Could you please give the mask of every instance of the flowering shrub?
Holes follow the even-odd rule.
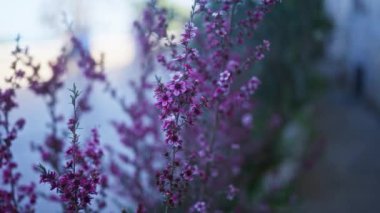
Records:
[[[40,183],[50,185],[51,194],[40,193],[42,198],[58,202],[66,212],[77,212],[98,211],[106,207],[105,193],[117,195],[120,208],[131,208],[138,212],[163,211],[196,212],[253,211],[248,194],[244,189],[246,182],[243,166],[246,160],[245,155],[252,148],[253,112],[255,103],[252,97],[261,85],[261,81],[252,71],[254,64],[265,59],[266,52],[270,50],[270,41],[264,40],[254,45],[250,43],[264,17],[278,0],[247,1],[241,0],[224,0],[218,1],[194,0],[189,18],[179,39],[168,33],[169,20],[167,10],[159,7],[156,1],[152,0],[146,6],[139,21],[134,22],[141,61],[141,74],[138,80],[129,81],[136,98],[129,100],[122,91],[117,89],[104,71],[104,56],[97,61],[74,34],[70,31],[70,44],[66,45],[54,62],[49,63],[52,76],[47,80],[42,79],[39,64],[35,63],[27,48],[16,47],[14,53],[16,60],[12,65],[13,76],[6,80],[12,89],[0,90],[1,121],[0,168],[3,173],[4,186],[9,185],[10,190],[1,191],[0,207],[17,212],[33,211],[36,195],[34,191],[35,185],[18,186],[19,173],[15,173],[16,164],[12,160],[11,145],[24,125],[25,120],[19,120],[12,126],[9,121],[9,112],[16,107],[15,93],[20,81],[26,82],[28,89],[45,100],[50,119],[44,143],[34,142],[33,148],[41,154],[42,163],[36,168],[40,173]],[[93,128],[91,138],[84,144],[79,144],[79,119],[97,105],[90,102],[95,83],[104,86],[104,90],[120,107],[127,119],[123,119],[118,115],[110,123],[125,151],[108,144],[104,150],[100,143],[98,130]],[[84,91],[81,95],[75,86],[70,90],[73,113],[67,121],[67,127],[62,126],[66,118],[57,111],[58,93],[67,86],[64,77],[69,71],[70,61],[75,61],[85,81]],[[20,204],[26,196],[30,200],[24,205]],[[17,67],[18,63],[24,64],[22,69]],[[69,134],[71,143],[66,142]],[[239,16],[240,11],[246,16]]]
[[[235,19],[236,12],[248,2],[240,1],[223,1],[213,4],[206,1],[195,1],[191,11],[190,20],[187,24],[178,44],[174,43],[169,36],[167,46],[171,47],[170,60],[161,54],[158,59],[167,70],[173,72],[173,77],[167,82],[158,81],[158,86],[155,90],[156,104],[160,111],[160,116],[167,146],[168,165],[161,172],[157,173],[157,182],[159,189],[163,194],[167,206],[174,207],[180,205],[186,199],[195,204],[191,209],[203,212],[208,208],[212,209],[218,208],[216,200],[215,192],[219,192],[226,200],[226,193],[228,189],[222,187],[230,185],[229,189],[236,189],[230,182],[239,177],[241,165],[241,155],[239,150],[249,141],[249,136],[251,119],[249,114],[253,107],[253,103],[250,98],[255,92],[261,83],[254,75],[246,82],[242,81],[242,76],[250,76],[248,72],[255,61],[261,61],[264,57],[265,51],[269,51],[270,43],[265,40],[260,44],[252,47],[245,44],[251,38],[256,28],[270,8],[277,1],[264,1],[260,4],[247,11],[247,16],[241,19]],[[193,193],[192,199],[186,198],[186,193],[189,189]],[[198,27],[194,26],[197,18],[204,24]],[[230,168],[232,172],[227,174],[223,173],[224,168]],[[228,199],[235,197],[228,193]],[[211,190],[215,196],[210,197]]]
[[[147,208],[153,208],[159,202],[159,196],[156,192],[155,185],[154,174],[163,160],[163,145],[158,141],[162,141],[158,112],[155,108],[151,100],[152,90],[156,83],[152,79],[155,69],[154,57],[157,51],[155,49],[159,47],[159,42],[162,37],[166,35],[167,22],[166,19],[166,10],[158,8],[155,1],[151,1],[147,6],[143,12],[141,21],[137,21],[133,24],[137,32],[137,39],[139,46],[139,52],[141,60],[141,75],[137,81],[130,81],[129,84],[132,88],[135,95],[135,101],[125,102],[125,98],[120,96],[112,86],[111,82],[106,83],[106,87],[115,101],[119,104],[123,112],[129,118],[129,121],[112,120],[112,125],[118,135],[123,146],[132,152],[134,157],[115,150],[111,147],[107,147],[113,157],[112,158],[109,167],[110,171],[113,175],[114,181],[113,187],[118,195],[125,199],[131,200],[135,203],[139,205],[140,212]],[[126,165],[132,167],[134,171],[123,169]]]
[[[59,103],[58,94],[64,87],[65,84],[64,79],[68,73],[68,64],[70,60],[76,60],[74,53],[78,53],[79,57],[77,64],[79,68],[83,71],[83,76],[88,79],[88,83],[84,92],[76,102],[78,110],[76,110],[78,118],[85,113],[91,110],[88,101],[91,94],[94,81],[104,81],[103,67],[102,60],[96,62],[87,50],[85,50],[77,38],[71,34],[70,44],[62,48],[60,54],[54,62],[49,62],[49,66],[51,71],[51,77],[47,80],[43,79],[40,72],[41,65],[35,62],[27,47],[21,47],[18,39],[16,49],[12,54],[17,58],[12,64],[12,68],[14,72],[15,77],[6,80],[15,87],[20,87],[18,82],[22,82],[27,84],[30,91],[36,95],[42,97],[48,110],[50,121],[47,125],[49,127],[43,144],[38,144],[34,142],[31,149],[36,150],[40,153],[42,161],[52,168],[51,174],[62,174],[64,168],[61,164],[65,157],[65,136],[67,132],[62,124],[64,121],[64,116],[56,110]],[[41,192],[42,197],[50,201],[61,202],[56,196],[45,194]],[[98,201],[102,204],[99,206],[104,206],[104,201]],[[63,209],[67,209],[66,205],[62,205]],[[43,169],[40,166],[38,170]]]
[[[64,204],[66,211],[73,212],[77,212],[80,210],[87,210],[90,203],[93,198],[93,195],[97,194],[97,187],[101,184],[106,184],[106,177],[101,174],[100,164],[103,153],[99,146],[99,137],[96,129],[92,129],[93,138],[88,141],[82,152],[79,146],[79,132],[78,102],[79,92],[74,85],[71,91],[71,103],[73,107],[73,117],[70,118],[67,125],[71,135],[71,144],[65,152],[68,158],[60,174],[58,174],[54,171],[49,171],[42,165],[38,166],[41,173],[41,183],[50,183],[50,190],[56,190],[59,195],[58,200]]]
[[[10,87],[5,89],[0,89],[0,109],[1,113],[0,118],[0,160],[1,180],[2,184],[0,188],[0,209],[5,212],[33,212],[37,197],[35,191],[35,183],[27,184],[20,184],[21,173],[16,170],[18,166],[16,162],[14,161],[11,149],[12,144],[16,141],[18,134],[23,128],[25,124],[25,119],[21,118],[14,123],[11,122],[11,112],[18,107],[18,103],[16,101],[16,92],[20,87],[19,81],[23,78],[24,73],[18,69],[19,64],[22,63],[20,58],[18,56],[22,51],[17,44],[12,54],[15,58],[11,65],[13,72],[11,76],[5,80]]]

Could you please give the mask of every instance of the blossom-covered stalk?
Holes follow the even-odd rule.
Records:
[[[18,134],[23,128],[25,124],[25,119],[21,118],[17,120],[13,123],[10,116],[11,112],[19,106],[15,99],[16,97],[16,90],[20,88],[20,82],[24,77],[24,73],[18,68],[21,60],[18,56],[22,50],[18,45],[19,37],[17,39],[17,45],[12,54],[16,59],[12,62],[11,68],[13,71],[11,77],[7,78],[6,81],[8,88],[1,88],[0,91],[0,169],[1,173],[0,202],[0,209],[5,212],[33,212],[37,197],[35,193],[35,184],[33,183],[24,185],[19,183],[22,174],[16,170],[18,166],[13,157],[11,150],[12,143],[16,141]],[[27,197],[28,201],[24,201]]]
[[[59,196],[59,200],[64,203],[65,211],[74,212],[78,212],[81,210],[88,210],[90,207],[91,201],[98,192],[99,186],[107,183],[106,178],[101,173],[101,160],[103,153],[99,146],[99,137],[96,129],[92,130],[92,137],[82,149],[79,145],[79,127],[78,104],[79,92],[74,84],[74,87],[70,90],[71,94],[71,104],[73,108],[73,116],[69,120],[67,124],[71,136],[70,141],[71,143],[65,153],[67,158],[63,172],[59,174],[54,171],[47,170],[42,164],[38,167],[41,173],[40,182],[50,184],[51,190],[56,190]]]
[[[201,113],[201,107],[206,106],[207,102],[205,98],[197,94],[198,81],[191,81],[190,73],[192,68],[188,62],[197,57],[197,53],[196,49],[190,47],[190,43],[197,34],[197,29],[193,23],[193,18],[196,13],[196,8],[198,1],[195,1],[191,11],[190,20],[185,27],[185,31],[181,36],[180,45],[183,49],[183,54],[177,54],[173,41],[173,37],[167,38],[168,42],[166,45],[171,47],[172,53],[175,63],[168,63],[164,56],[160,55],[158,59],[165,66],[170,70],[177,72],[169,82],[165,83],[158,81],[158,86],[155,90],[155,94],[157,101],[156,105],[161,111],[161,118],[163,122],[163,128],[165,136],[165,141],[168,146],[168,150],[165,155],[168,159],[168,163],[165,169],[161,172],[157,173],[157,183],[159,190],[165,196],[166,212],[169,207],[174,207],[182,203],[184,198],[184,194],[188,189],[188,184],[193,178],[196,172],[193,166],[188,163],[186,157],[180,152],[183,148],[183,141],[182,132],[184,127],[188,124],[192,124],[194,119]]]
[[[163,144],[158,142],[163,140],[160,131],[159,111],[155,108],[150,96],[155,83],[154,75],[156,70],[154,59],[160,46],[160,39],[166,36],[167,21],[166,16],[166,10],[160,8],[154,0],[147,3],[140,19],[134,23],[136,34],[141,65],[141,74],[138,79],[129,81],[129,85],[134,93],[134,98],[130,97],[122,97],[123,93],[111,88],[111,82],[107,85],[108,90],[113,98],[120,106],[125,116],[123,120],[113,120],[112,124],[118,135],[122,144],[125,149],[120,151],[109,148],[112,158],[110,165],[110,170],[113,175],[114,184],[114,188],[120,200],[128,199],[133,202],[130,204],[123,204],[124,207],[131,207],[136,206],[137,212],[144,212],[149,209],[153,209],[159,202],[159,195],[155,189],[155,171],[161,168],[161,163],[164,159],[163,156],[164,148]],[[134,169],[132,172],[124,168],[127,166]],[[132,152],[132,155],[125,154],[126,149]]]
[[[51,165],[56,172],[60,173],[61,168],[59,165],[62,161],[64,146],[64,138],[61,131],[61,124],[63,120],[63,116],[57,112],[57,107],[59,103],[58,94],[65,86],[64,77],[69,74],[68,66],[69,60],[77,60],[78,67],[82,72],[83,76],[88,80],[86,88],[78,101],[78,106],[80,109],[80,113],[78,116],[91,110],[89,103],[88,103],[92,90],[95,81],[103,81],[105,78],[103,71],[104,70],[103,59],[98,62],[91,55],[88,50],[85,49],[82,44],[72,32],[70,32],[70,41],[71,45],[65,45],[61,50],[60,54],[55,61],[50,62],[49,65],[51,72],[51,76],[48,80],[44,80],[41,76],[40,69],[40,64],[33,64],[33,57],[26,51],[23,57],[28,59],[26,65],[33,73],[27,77],[29,89],[37,95],[44,98],[49,113],[50,121],[48,124],[50,130],[46,137],[43,145],[36,145],[34,146],[40,153],[43,160]],[[80,57],[75,58],[76,54]]]
[[[238,0],[226,0],[215,2],[204,0],[195,0],[191,11],[190,20],[185,26],[185,30],[177,44],[168,37],[168,45],[171,53],[169,59],[162,54],[157,58],[160,63],[173,73],[172,78],[167,82],[159,82],[155,91],[157,100],[156,104],[160,110],[166,141],[171,150],[167,155],[170,162],[165,170],[158,174],[159,190],[165,195],[167,204],[174,207],[179,204],[185,199],[183,193],[187,190],[189,182],[198,177],[198,186],[194,185],[192,190],[198,191],[195,196],[203,207],[195,209],[212,208],[213,203],[205,203],[205,198],[212,202],[206,192],[213,191],[210,187],[216,188],[228,184],[239,172],[239,149],[242,142],[236,133],[228,134],[231,130],[236,130],[236,118],[244,118],[245,123],[249,123],[247,115],[252,110],[253,104],[250,97],[257,89],[260,83],[257,77],[251,75],[246,83],[243,79],[250,75],[248,72],[255,61],[263,60],[265,51],[269,50],[269,42],[265,40],[260,44],[253,46],[247,45],[247,41],[252,37],[254,32],[266,13],[270,11],[270,7],[275,4],[276,0],[265,0],[253,7],[250,2]],[[232,168],[233,173],[220,175],[222,166]],[[249,124],[245,127],[240,124],[238,130],[246,132],[250,131]],[[237,17],[237,11],[246,11],[246,17]],[[197,21],[202,24],[197,27]],[[232,146],[235,150],[229,151]]]
[[[78,67],[87,81],[87,85],[85,91],[78,100],[78,108],[81,110],[79,116],[91,110],[89,102],[93,86],[96,81],[102,81],[105,79],[104,72],[103,59],[96,61],[75,36],[73,32],[70,32],[70,43],[64,46],[56,59],[48,64],[50,69],[51,75],[47,80],[42,77],[40,68],[40,64],[35,62],[27,47],[22,47],[17,43],[16,51],[13,53],[18,62],[12,65],[13,68],[17,63],[22,65],[15,70],[15,80],[19,81],[22,80],[28,85],[29,90],[33,92],[36,96],[42,97],[45,103],[50,120],[47,124],[48,128],[44,141],[44,143],[40,144],[33,142],[32,148],[40,153],[42,160],[46,163],[59,175],[63,172],[62,162],[64,159],[64,149],[65,151],[64,137],[66,131],[62,124],[65,117],[57,111],[60,100],[58,94],[64,87],[65,83],[64,79],[69,73],[68,65],[71,60],[77,60]],[[41,196],[51,201],[58,201],[54,195],[48,195],[41,192]]]
[[[27,77],[29,89],[38,96],[43,97],[48,111],[50,120],[48,124],[49,130],[45,138],[43,145],[33,145],[33,148],[39,152],[43,161],[50,164],[50,165],[58,174],[61,170],[60,164],[62,160],[64,147],[64,139],[60,132],[60,126],[63,120],[63,115],[59,114],[57,110],[58,101],[58,93],[63,88],[64,84],[63,78],[67,71],[67,66],[69,59],[69,54],[65,48],[62,48],[61,52],[54,62],[50,62],[49,65],[52,75],[48,80],[43,80],[40,71],[40,64],[33,64],[33,57],[28,53],[23,56],[28,58],[30,62],[26,65],[32,70],[32,74]]]

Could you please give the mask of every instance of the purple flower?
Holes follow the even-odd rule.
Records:
[[[15,58],[11,65],[13,72],[12,76],[4,80],[8,89],[0,89],[0,167],[2,184],[3,184],[0,190],[0,209],[4,212],[34,212],[34,206],[36,201],[35,184],[31,183],[30,185],[20,184],[21,173],[17,171],[18,164],[14,162],[12,150],[11,150],[13,142],[17,139],[18,134],[23,128],[25,124],[25,119],[16,119],[11,116],[11,113],[18,105],[16,101],[16,92],[20,87],[18,80],[24,80],[25,76],[25,71],[18,69],[19,63],[24,63],[21,58],[24,55],[30,56],[27,53],[27,48],[23,49],[19,47],[18,42],[15,51],[11,52]],[[30,64],[33,58],[28,57]],[[17,120],[14,124],[9,120]],[[17,42],[20,41],[18,37]]]
[[[166,37],[164,41],[169,53],[166,57],[159,55],[158,60],[168,71],[180,73],[180,75],[174,75],[167,83],[159,81],[155,93],[167,147],[164,155],[167,160],[166,167],[156,174],[156,185],[164,197],[166,205],[172,207],[178,204],[183,200],[188,187],[193,187],[190,183],[196,176],[200,178],[199,191],[212,191],[219,185],[227,185],[226,181],[238,174],[241,169],[241,150],[246,148],[242,142],[249,140],[248,132],[252,124],[252,113],[253,103],[250,97],[258,88],[260,82],[255,76],[243,84],[240,88],[230,86],[240,84],[239,76],[242,72],[251,70],[253,63],[264,58],[266,52],[270,46],[269,42],[265,40],[259,45],[252,47],[246,44],[253,38],[255,29],[269,11],[268,5],[272,2],[266,1],[253,8],[246,8],[247,16],[232,18],[235,14],[234,8],[246,5],[243,0],[221,1],[220,4],[213,4],[206,0],[196,1],[192,8],[190,20],[186,26],[178,45],[174,41],[174,37]],[[206,204],[202,200],[192,207],[192,212],[206,212]],[[196,28],[192,22],[195,16],[203,27]],[[231,168],[231,173],[222,173],[222,166]],[[234,147],[228,155],[222,147]],[[205,138],[202,142],[197,139],[200,134]],[[206,180],[212,178],[212,183]],[[209,7],[208,3],[214,6]],[[199,168],[195,169],[196,164]]]
[[[197,202],[192,206],[191,211],[191,212],[198,213],[206,213],[207,211],[207,207],[205,202],[203,201],[199,201]]]
[[[268,51],[270,50],[270,42],[267,40],[263,40],[263,44],[264,48]]]
[[[195,27],[193,23],[190,22],[185,25],[185,32],[180,36],[182,36],[181,40],[181,44],[185,45],[186,46],[188,45],[189,41],[190,41],[196,36],[197,32],[197,27]]]
[[[184,81],[178,80],[180,81],[174,81],[169,83],[168,87],[175,96],[178,96],[186,92],[187,88],[185,87],[187,86],[185,81]]]
[[[227,70],[233,73],[236,73],[238,71],[240,63],[238,61],[234,60],[230,60],[229,62],[228,60],[228,63],[226,67]]]
[[[253,117],[251,113],[247,113],[243,115],[241,121],[242,125],[247,128],[251,128],[252,127],[252,123]]]
[[[166,143],[175,147],[179,147],[182,143],[182,141],[178,135],[177,132],[174,131],[170,131],[166,133]]]
[[[199,173],[199,172],[197,167],[191,165],[187,165],[182,172],[182,174],[183,178],[187,181],[191,181],[195,178],[193,177]]]
[[[228,187],[227,195],[227,199],[230,200],[236,199],[235,198],[236,196],[239,191],[239,189],[238,189],[233,185],[231,183]]]
[[[88,209],[89,206],[94,195],[97,194],[97,188],[100,184],[101,174],[100,164],[103,153],[99,146],[99,135],[95,129],[92,130],[92,139],[87,142],[83,151],[82,151],[78,141],[78,132],[79,125],[77,103],[79,95],[79,92],[74,85],[71,96],[74,114],[72,118],[69,119],[68,124],[68,128],[71,134],[71,146],[66,150],[66,154],[69,159],[67,160],[63,171],[59,175],[54,171],[48,171],[44,166],[40,165],[38,169],[40,172],[40,182],[50,184],[52,190],[57,189],[56,191],[58,194],[60,202],[65,203],[65,211],[74,212],[84,209]]]
[[[173,100],[172,96],[170,92],[165,92],[167,93],[162,94],[159,98],[158,100],[160,105],[163,107],[167,107],[169,105],[173,102]]]
[[[257,77],[253,76],[246,84],[241,87],[241,91],[242,91],[244,95],[249,96],[255,93],[261,83],[259,79]]]
[[[226,70],[222,72],[221,72],[219,77],[219,81],[218,82],[219,86],[222,86],[230,82],[228,81],[231,79],[231,75],[230,71]]]

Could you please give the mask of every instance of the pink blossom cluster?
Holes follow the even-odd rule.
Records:
[[[16,140],[20,131],[23,129],[26,121],[22,118],[18,119],[13,123],[12,122],[11,112],[18,107],[18,103],[16,101],[16,92],[20,87],[19,81],[24,77],[24,73],[19,69],[20,59],[17,55],[23,50],[17,45],[15,49],[12,53],[15,59],[12,63],[11,68],[13,72],[11,76],[5,80],[9,87],[5,89],[0,89],[0,168],[1,174],[0,179],[1,183],[0,188],[0,209],[5,212],[33,212],[37,197],[35,189],[35,183],[25,184],[20,184],[20,180],[22,176],[21,172],[17,171],[18,164],[14,161],[14,157],[11,149],[12,145]]]
[[[63,124],[64,118],[63,114],[57,111],[59,103],[58,93],[65,89],[65,78],[69,73],[69,68],[68,64],[70,60],[77,60],[78,67],[87,81],[86,88],[77,101],[78,109],[78,119],[83,114],[91,110],[89,99],[91,95],[93,86],[96,81],[104,82],[105,80],[103,61],[102,57],[99,61],[95,60],[88,50],[85,49],[80,41],[76,38],[72,32],[69,32],[70,39],[70,43],[62,48],[60,53],[56,59],[48,63],[51,73],[51,77],[46,80],[41,76],[41,65],[34,60],[27,47],[21,47],[17,41],[16,49],[13,53],[16,59],[12,64],[12,68],[15,72],[13,79],[6,79],[15,86],[18,86],[18,82],[24,81],[30,91],[44,100],[50,120],[47,124],[48,128],[43,145],[33,140],[32,149],[40,153],[42,161],[48,165],[53,170],[55,174],[62,174],[66,168],[62,164],[64,160],[66,147],[65,142],[65,137],[66,131]],[[56,202],[61,202],[52,194],[43,194],[42,198]],[[64,204],[62,208],[66,208]],[[98,201],[103,203],[105,201]]]
[[[72,212],[78,212],[81,210],[88,210],[89,206],[94,195],[98,193],[97,189],[98,187],[107,185],[107,180],[105,176],[101,174],[101,160],[103,153],[99,146],[99,136],[96,129],[92,129],[92,137],[86,144],[83,150],[79,147],[79,136],[78,132],[79,126],[77,102],[79,95],[79,93],[74,84],[71,96],[74,113],[73,118],[69,119],[67,125],[71,135],[71,144],[65,152],[67,158],[63,170],[59,175],[57,172],[48,170],[41,164],[38,169],[41,171],[40,183],[48,183],[50,186],[50,190],[56,190],[59,196],[57,199],[65,205],[65,211]],[[97,208],[103,208],[106,203],[101,203]]]
[[[147,209],[155,208],[160,202],[159,195],[156,190],[155,185],[155,171],[161,167],[161,163],[164,158],[163,154],[164,150],[162,144],[158,141],[162,141],[162,137],[160,128],[159,113],[155,108],[151,100],[152,90],[155,84],[154,77],[156,69],[154,61],[157,51],[160,47],[160,39],[166,36],[167,26],[167,11],[159,7],[156,1],[149,1],[143,11],[140,19],[134,22],[136,37],[138,44],[140,68],[141,74],[137,80],[131,80],[127,83],[133,90],[135,98],[126,97],[112,86],[112,82],[106,82],[106,87],[114,101],[119,105],[123,112],[125,119],[116,118],[111,121],[111,124],[118,136],[120,144],[126,149],[122,150],[116,150],[112,147],[107,147],[110,154],[112,156],[109,165],[109,170],[112,175],[110,183],[110,187],[120,198],[120,200],[130,200],[132,204],[125,204],[125,208],[132,206],[136,206],[136,212],[146,212]],[[125,150],[129,150],[132,154],[126,154]],[[127,167],[132,169],[124,169]]]
[[[214,207],[216,201],[206,195],[211,191],[215,191],[221,186],[229,185],[231,180],[239,175],[242,160],[239,153],[240,147],[249,139],[250,125],[251,119],[247,119],[247,114],[252,110],[254,103],[251,98],[260,85],[260,80],[255,76],[249,73],[254,62],[264,60],[265,52],[269,50],[270,44],[267,40],[255,46],[248,45],[248,41],[252,38],[254,32],[266,13],[270,12],[270,8],[277,1],[264,1],[255,7],[246,11],[247,16],[238,18],[236,12],[242,9],[247,2],[236,0],[225,0],[217,3],[209,1],[195,1],[190,15],[190,20],[186,25],[177,45],[172,35],[166,38],[169,56],[159,55],[158,60],[172,75],[171,79],[166,82],[158,81],[158,85],[155,90],[156,104],[161,113],[162,127],[165,134],[165,141],[168,146],[166,155],[168,160],[167,166],[162,171],[157,173],[157,186],[162,193],[168,206],[173,207],[179,205],[188,199],[187,192],[191,190],[194,198],[202,199],[202,205],[195,199],[195,206],[203,206]],[[230,187],[229,190],[235,192],[229,194],[228,199],[232,199],[238,190]],[[223,174],[223,168],[231,168],[232,172],[228,174]],[[242,127],[241,121],[243,117],[246,124]],[[250,75],[249,81],[243,81]],[[203,24],[197,26],[198,22]]]

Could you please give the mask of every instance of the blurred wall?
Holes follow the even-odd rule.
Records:
[[[379,23],[380,17],[380,0],[325,0],[326,9],[333,21],[335,27],[328,48],[328,57],[332,60],[341,64],[345,65],[345,67],[340,67],[336,72],[343,72],[350,88],[354,89],[355,81],[355,72],[359,66],[363,68],[364,89],[364,93],[380,110],[380,27]]]

